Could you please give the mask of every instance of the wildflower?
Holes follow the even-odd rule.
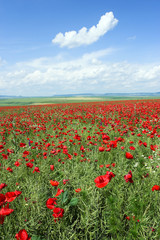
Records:
[[[32,166],[34,165],[30,162],[25,164],[27,165],[26,166],[30,168],[34,167]]]
[[[65,185],[69,180],[70,179],[63,179],[63,184]]]
[[[53,181],[54,180],[50,180],[50,184],[53,186],[56,186],[56,188],[59,184],[59,182],[55,180]]]
[[[24,143],[20,143],[20,147],[25,147],[27,145]]]
[[[4,204],[5,204],[6,200],[6,199],[5,195],[0,193],[0,206]]]
[[[75,193],[76,191],[77,193],[81,191],[81,188],[77,188],[79,189],[75,189]]]
[[[106,149],[103,147],[99,147],[99,151],[102,152]]]
[[[56,197],[58,196],[63,192],[65,191],[62,189],[60,189],[58,188],[57,192],[55,196]]]
[[[50,165],[50,170],[53,171],[54,169],[54,165]]]
[[[33,173],[36,172],[40,172],[39,167],[35,167],[35,170],[34,168]]]
[[[9,202],[6,206],[1,208],[0,211],[0,224],[3,224],[5,216],[7,216],[11,214],[14,210],[13,209],[9,209]]]
[[[53,211],[53,215],[55,223],[57,219],[58,221],[60,217],[61,218],[62,218],[64,213],[64,209],[57,207],[59,208],[54,208]]]
[[[57,206],[56,200],[57,202],[57,198],[49,198],[46,202],[46,204],[47,208],[52,209],[56,208],[55,207],[56,204]]]
[[[29,238],[27,231],[24,229],[23,229],[19,231],[15,236],[16,239],[19,240],[30,240],[31,238],[30,236]]]
[[[126,153],[126,158],[129,159],[133,159],[133,155],[131,153],[127,152]]]
[[[111,172],[107,171],[105,175],[98,176],[94,181],[96,183],[96,187],[101,188],[105,187],[111,180],[113,176],[114,177],[116,176]]]
[[[133,183],[132,176],[132,172],[130,170],[127,175],[124,176],[125,181],[128,182]]]
[[[7,186],[5,183],[1,183],[0,186],[0,191]]]
[[[160,186],[159,185],[155,185],[152,187],[152,191],[156,191],[155,190],[157,191],[160,190]]]

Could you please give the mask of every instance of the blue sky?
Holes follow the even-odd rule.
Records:
[[[155,92],[160,91],[160,33],[159,29],[160,17],[160,1],[156,0],[87,0],[76,1],[74,0],[13,0],[0,0],[0,95],[47,96],[51,96],[55,94],[82,93],[135,92]]]

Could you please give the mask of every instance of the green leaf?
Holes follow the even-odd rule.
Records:
[[[41,236],[40,236],[35,235],[31,237],[32,240],[46,240],[44,238],[42,239]]]
[[[61,199],[63,204],[67,202],[68,198],[68,194],[69,196],[68,191],[64,191],[61,195]]]
[[[78,204],[78,200],[80,199],[77,198],[72,198],[70,202],[69,203],[70,206],[76,206]]]

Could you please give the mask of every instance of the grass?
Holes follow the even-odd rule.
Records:
[[[129,100],[133,100],[142,99],[140,100],[147,99],[159,99],[160,97],[152,97],[148,96],[142,97],[115,97],[104,97],[99,96],[95,97],[81,97],[83,98],[75,97],[44,97],[38,98],[40,97],[28,98],[18,98],[0,99],[0,106],[20,106],[33,105],[50,104],[67,103],[71,103],[88,102],[93,102],[108,101],[112,101]]]
[[[62,106],[37,106],[10,110],[0,113],[1,117],[0,128],[1,136],[0,145],[3,145],[0,155],[1,183],[7,183],[6,187],[2,189],[1,194],[17,190],[22,192],[15,200],[9,203],[9,207],[15,211],[5,218],[4,223],[0,227],[0,240],[15,239],[15,234],[22,229],[26,230],[31,239],[56,240],[76,240],[137,239],[160,239],[160,213],[159,208],[160,200],[159,191],[152,191],[153,185],[160,185],[159,156],[159,141],[160,133],[159,124],[160,102],[153,101],[141,102],[124,101],[124,103],[93,103]],[[46,203],[47,199],[54,198],[58,188],[64,191],[57,198],[57,206],[64,209],[64,215],[55,223],[52,210],[47,208]],[[97,188],[94,181],[96,177],[106,174],[106,170],[116,174],[104,188]],[[126,182],[124,177],[131,170],[133,183]],[[58,187],[51,186],[50,180],[55,180],[59,182]],[[133,159],[126,158],[126,152],[133,154]],[[31,169],[25,165],[29,162],[34,164]],[[35,167],[39,167],[40,172],[33,172]],[[103,139],[104,135],[110,136],[108,140]],[[98,148],[102,146],[105,150],[101,152]],[[134,146],[136,150],[131,150],[129,146]],[[17,160],[20,164],[17,168],[15,164]],[[54,170],[50,170],[50,165],[54,165]],[[29,151],[28,155],[24,154],[24,150]],[[7,171],[9,166],[14,172]],[[20,143],[27,144],[20,148]],[[7,155],[7,159],[3,158],[3,154]],[[63,179],[69,180],[64,184]],[[10,154],[7,149],[13,150]],[[79,188],[81,192],[75,192]],[[149,177],[144,177],[148,173]],[[146,148],[143,143],[147,144]]]

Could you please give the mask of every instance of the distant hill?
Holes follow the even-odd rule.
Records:
[[[22,96],[18,96],[10,95],[0,95],[0,99],[4,99],[13,98],[22,98]]]
[[[83,98],[83,96],[88,97],[93,97],[91,96],[95,97],[96,96],[105,97],[109,96],[107,97],[127,97],[140,96],[138,97],[143,96],[160,96],[160,92],[148,93],[141,92],[139,93],[112,93],[96,94],[90,93],[74,94],[65,94],[57,95],[53,95],[53,97],[78,97],[82,96]]]
[[[139,93],[106,93],[102,94],[90,93],[71,94],[65,94],[49,96],[43,97],[45,96],[41,97],[43,96],[36,96],[38,97],[32,96],[32,97],[39,98],[39,97],[43,98],[52,97],[97,97],[95,96],[104,97],[137,97],[135,96],[140,97],[149,96],[154,97],[154,96],[156,97],[160,96],[160,92],[148,93],[141,92]],[[0,95],[0,99],[18,98],[30,98],[30,97],[22,96],[6,95]]]

